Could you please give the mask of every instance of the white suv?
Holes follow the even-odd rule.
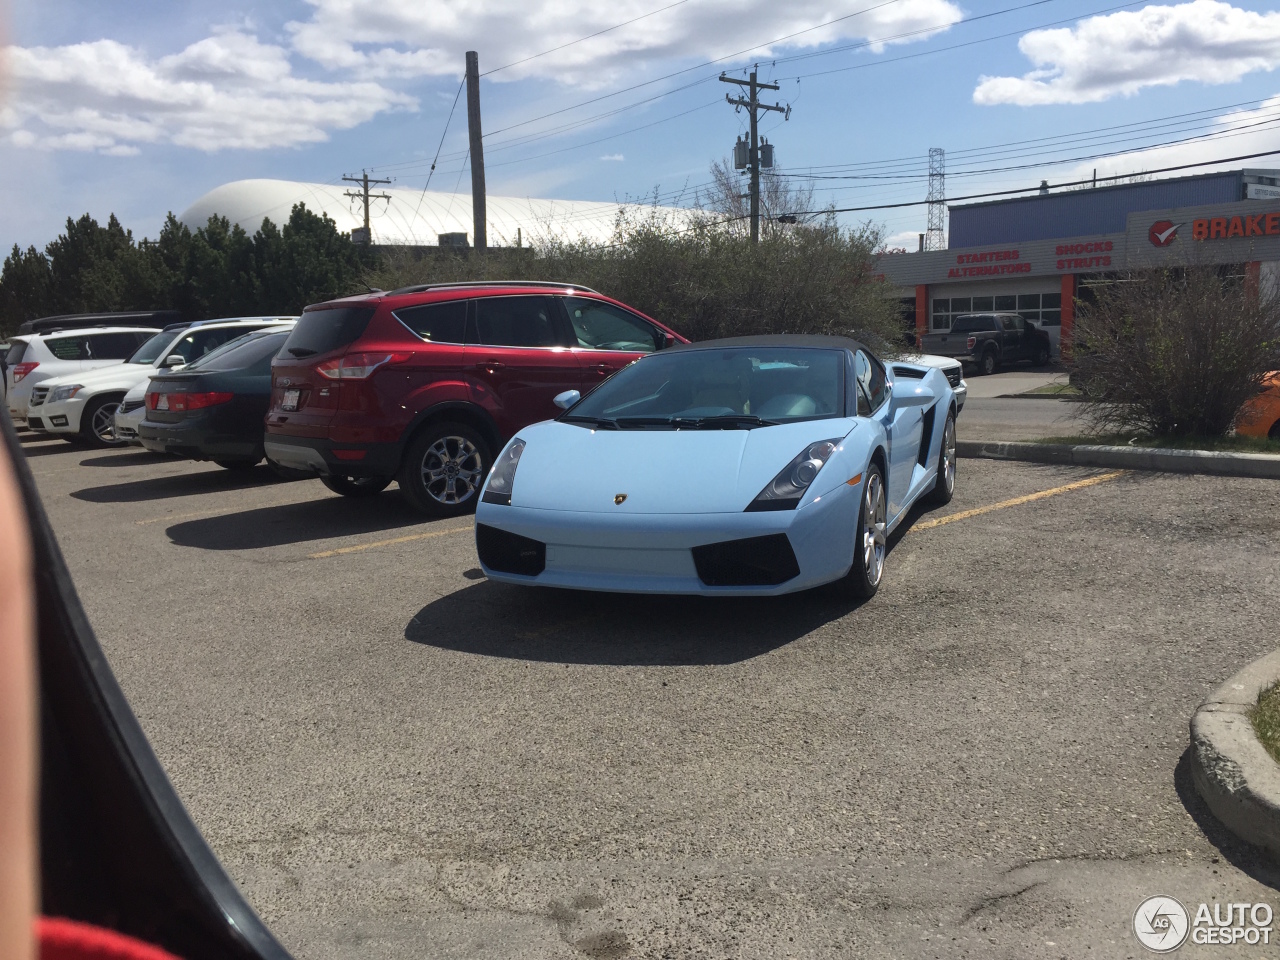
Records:
[[[188,324],[174,324],[151,337],[124,362],[85,374],[64,376],[44,381],[32,390],[27,409],[27,423],[31,429],[72,440],[81,439],[94,446],[109,447],[125,442],[114,433],[114,412],[129,390],[161,370],[175,369],[210,352],[229,340],[248,332],[279,324],[297,318],[272,316],[199,321]]]
[[[34,387],[45,380],[121,363],[158,332],[156,328],[105,326],[96,328],[78,329],[26,334],[12,337],[6,357],[6,396],[10,416],[16,421],[26,420],[30,395]]]

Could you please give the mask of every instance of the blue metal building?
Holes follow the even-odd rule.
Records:
[[[1148,210],[1200,206],[1246,200],[1246,174],[1254,171],[1235,170],[1174,179],[1146,181],[949,207],[949,248],[960,248],[1124,232],[1129,213]]]

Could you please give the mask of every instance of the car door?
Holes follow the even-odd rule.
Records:
[[[552,399],[565,390],[580,389],[581,375],[580,363],[569,347],[568,327],[556,298],[549,295],[475,297],[464,354],[473,400],[492,414],[504,438],[527,424],[555,417],[559,412]]]
[[[642,318],[609,303],[586,297],[559,297],[571,330],[572,351],[577,358],[581,369],[581,391],[585,394],[613,373],[642,356],[660,349],[664,340],[662,332]]]
[[[998,318],[1001,330],[1002,359],[1009,361],[1024,359],[1023,334],[1021,328],[1020,319],[1011,315],[1003,315]]]
[[[879,420],[885,429],[889,444],[889,475],[886,487],[888,515],[891,520],[900,512],[908,494],[923,432],[923,410],[918,406],[895,402],[884,367],[866,352],[859,349],[855,357],[855,375],[869,403],[872,418]]]

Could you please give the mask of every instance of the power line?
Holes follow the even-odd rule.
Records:
[[[413,220],[416,220],[432,176],[434,172],[445,137],[459,98],[466,81],[465,75],[463,80],[459,85],[438,145],[435,157],[432,161],[423,190],[416,207]]]
[[[768,47],[808,32],[882,8],[901,0],[886,0],[875,6],[841,17],[711,60],[636,84],[486,133],[485,139],[507,131],[609,99],[615,96],[731,59],[764,47]],[[490,150],[508,149],[559,134],[661,99],[713,80],[714,76],[707,76],[660,93],[593,116],[569,123],[553,130],[491,144]],[[907,56],[880,60],[843,69],[859,69],[949,51],[1104,14],[1139,5],[1147,0],[1134,1],[1010,32]],[[1029,0],[1029,2],[1002,10],[941,24],[904,34],[880,38],[841,48],[842,50],[882,43],[948,28],[1041,5],[1052,0]],[[799,79],[841,71],[835,70],[801,75],[784,79]],[[650,126],[650,124],[620,132],[621,136]],[[422,161],[406,161],[403,166],[420,165]],[[446,155],[446,160],[457,159],[458,154]],[[386,169],[401,164],[384,164],[381,169]],[[552,155],[543,153],[537,157]]]
[[[1280,150],[1273,150],[1160,168],[1141,172],[1147,174],[1157,174],[1271,156],[1280,155]],[[801,216],[870,211],[885,209],[893,209],[925,205],[928,199],[900,203],[843,208],[828,208],[824,210],[792,212],[791,216]],[[950,202],[1023,194],[1040,189],[1039,185],[1012,190],[990,192],[950,198]],[[1058,188],[1090,184],[1095,181],[1091,179],[1072,181],[1056,184]],[[1134,173],[1105,176],[1097,180],[1121,180],[1134,175]]]
[[[550,49],[501,66],[485,72],[479,75],[483,77],[528,62],[602,35],[689,2],[689,0],[678,0],[665,6],[596,32]]]

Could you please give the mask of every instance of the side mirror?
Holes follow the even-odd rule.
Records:
[[[577,390],[567,390],[557,395],[553,398],[553,402],[560,410],[566,410],[575,404],[580,400],[582,394]]]
[[[171,368],[185,365],[187,361],[181,354],[172,354],[167,356],[161,365],[164,368]]]
[[[676,342],[675,338],[670,334],[664,332],[660,334],[660,344],[658,349],[666,349],[674,345]]]

